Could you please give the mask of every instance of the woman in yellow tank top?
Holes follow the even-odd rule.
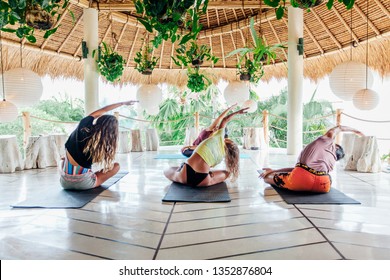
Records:
[[[238,178],[239,168],[239,150],[237,145],[229,138],[224,138],[224,131],[227,124],[235,115],[246,113],[247,108],[243,108],[226,116],[222,120],[218,130],[212,134],[209,138],[200,143],[186,162],[185,162],[179,167],[172,167],[164,171],[164,175],[171,181],[194,186],[210,186],[225,181],[230,176],[234,179]],[[225,157],[226,170],[216,170],[210,171],[210,169],[220,163]]]

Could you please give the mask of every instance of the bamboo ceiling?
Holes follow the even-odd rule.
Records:
[[[23,66],[29,68],[43,76],[47,74],[53,77],[73,77],[83,80],[83,64],[81,44],[83,36],[83,8],[91,7],[99,10],[99,42],[105,41],[126,59],[126,68],[120,82],[137,84],[151,82],[165,82],[182,86],[186,84],[186,71],[175,65],[171,57],[178,45],[164,41],[152,55],[161,57],[151,77],[139,74],[134,68],[135,64],[133,58],[142,45],[142,38],[147,37],[147,31],[136,19],[141,16],[136,14],[133,2],[129,0],[100,0],[100,2],[83,0],[71,0],[70,9],[74,14],[74,21],[69,13],[65,12],[56,24],[60,26],[57,32],[47,39],[43,39],[44,32],[36,31],[37,42],[33,44],[18,38],[13,34],[2,32],[5,55],[4,64],[5,70],[20,67],[21,61],[20,56],[21,52]],[[357,0],[352,10],[346,10],[345,6],[335,1],[334,7],[329,11],[325,5],[321,5],[308,12],[304,11],[304,76],[312,80],[316,80],[330,73],[337,64],[351,59],[365,63],[367,37],[369,42],[369,66],[383,76],[390,75],[390,0],[369,0],[368,21],[366,17],[367,11],[366,0]],[[226,57],[232,50],[242,47],[252,40],[249,30],[249,18],[254,17],[256,28],[268,44],[287,43],[288,37],[287,33],[288,15],[277,21],[274,10],[257,0],[250,1],[232,0],[209,0],[207,14],[201,17],[202,29],[198,37],[198,43],[211,46],[212,53],[220,59],[215,65],[205,64],[201,68],[211,74],[214,82],[220,79],[229,80],[237,80],[236,70],[237,56]],[[274,78],[280,79],[287,77],[287,48],[273,64],[266,67],[263,80]],[[356,47],[351,48],[352,42],[356,42]]]

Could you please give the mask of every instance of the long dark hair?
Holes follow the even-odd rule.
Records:
[[[102,115],[97,119],[96,124],[92,126],[91,131],[91,136],[86,145],[83,152],[86,154],[89,153],[93,163],[98,163],[102,164],[103,168],[103,173],[111,169],[114,161],[117,147],[119,130],[118,120],[114,116],[110,115]]]

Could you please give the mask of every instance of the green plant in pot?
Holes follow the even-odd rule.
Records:
[[[152,41],[152,43],[156,48],[164,41],[171,40],[172,43],[179,40],[179,44],[184,44],[190,40],[196,38],[202,27],[199,23],[200,14],[205,14],[207,10],[208,0],[184,0],[180,1],[174,0],[133,0],[137,13],[144,16],[137,19],[142,24],[143,24],[147,31],[151,33],[158,32]],[[179,34],[178,29],[184,31],[184,35]]]
[[[100,74],[105,77],[108,81],[113,82],[119,80],[122,75],[124,70],[125,62],[124,58],[112,49],[109,45],[102,41],[103,48],[99,47],[98,56],[96,60]],[[95,58],[96,50],[94,50],[93,55]]]
[[[263,66],[271,63],[271,61],[277,58],[279,53],[282,49],[286,48],[284,44],[266,45],[261,37],[259,37],[254,27],[254,20],[252,17],[250,20],[250,30],[252,34],[253,39],[253,43],[246,47],[237,49],[229,53],[227,57],[238,54],[239,58],[237,65],[238,70],[243,69],[250,69],[250,72],[254,74],[254,78],[251,80],[259,80],[264,74],[263,70]],[[248,57],[252,57],[253,58],[249,61]]]
[[[200,92],[206,90],[211,84],[212,83],[210,79],[204,74],[199,72],[199,67],[190,68],[186,71],[188,71],[187,78],[188,76],[187,87],[193,92]]]
[[[351,9],[353,6],[355,2],[355,0],[290,0],[290,4],[294,7],[298,7],[304,9],[309,9],[313,7],[317,6],[325,2],[327,2],[327,8],[330,10],[333,6],[336,1],[343,4],[347,9]],[[277,19],[281,19],[284,15],[285,11],[287,10],[286,5],[286,0],[264,0],[264,3],[268,6],[275,8],[275,11]]]
[[[176,50],[176,58],[172,57],[175,64],[179,66],[184,66],[186,67],[190,65],[197,66],[202,65],[204,61],[212,61],[213,64],[217,63],[219,59],[211,54],[211,48],[206,45],[199,45],[194,41],[190,41],[189,49],[187,45],[180,45]]]
[[[58,20],[62,13],[68,8],[70,0],[10,0],[6,1],[0,0],[0,30],[6,32],[15,33],[18,38],[25,38],[31,43],[36,43],[36,38],[33,32],[37,29],[42,30],[46,30],[44,36],[45,39],[57,31],[58,26],[53,28],[55,20]],[[74,19],[73,13],[69,10],[68,11]]]
[[[136,64],[135,69],[141,73],[145,75],[150,75],[157,64],[159,58],[152,56],[153,48],[149,43],[146,43],[141,50],[137,52],[135,57],[134,60]]]
[[[258,83],[263,75],[264,75],[264,71],[261,63],[256,65],[254,64],[253,60],[250,59],[245,56],[244,59],[244,64],[238,64],[237,67],[237,71],[240,76],[240,80],[245,81],[249,81],[254,83]]]

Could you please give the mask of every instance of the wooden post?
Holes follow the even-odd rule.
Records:
[[[341,126],[341,116],[343,109],[336,109],[336,124],[337,126]],[[340,145],[342,141],[342,135],[343,134],[339,133],[337,135],[336,134],[335,143]]]
[[[23,126],[23,135],[24,133],[23,140],[23,146],[26,147],[28,142],[29,137],[31,136],[31,124],[30,113],[25,111],[22,112]]]
[[[263,121],[262,119],[263,124],[264,136],[265,142],[267,147],[269,147],[269,114],[267,110],[263,110]]]
[[[199,112],[195,112],[195,132],[197,136],[199,133]]]

